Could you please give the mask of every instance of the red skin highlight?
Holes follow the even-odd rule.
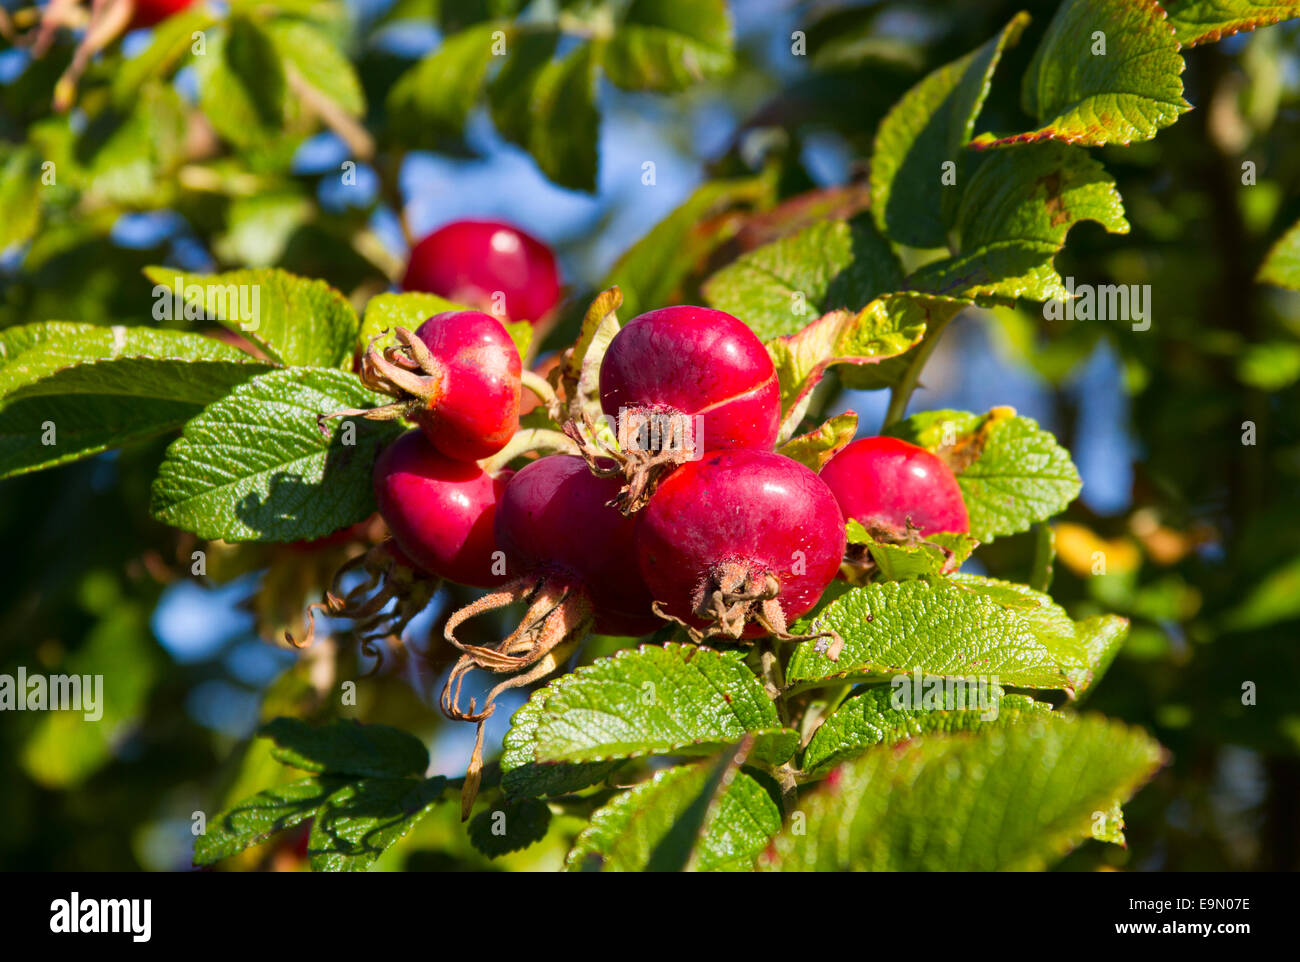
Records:
[[[134,13],[128,25],[129,30],[141,29],[152,27],[175,14],[191,6],[194,0],[134,0]]]
[[[637,557],[646,582],[667,613],[701,629],[708,626],[692,613],[697,593],[718,564],[737,561],[777,577],[781,587],[777,598],[788,622],[811,609],[838,572],[845,547],[844,522],[831,492],[809,468],[779,454],[752,450],[711,451],[703,459],[682,465],[665,479],[637,519]],[[765,630],[751,622],[744,637],[760,637]],[[802,572],[795,572],[798,561],[802,552]]]
[[[873,437],[851,442],[821,469],[820,476],[833,493],[846,519],[855,519],[869,528],[874,522],[905,532],[908,520],[923,536],[939,532],[969,532],[969,519],[960,488],[953,473],[938,456],[916,445],[892,437]]]
[[[434,446],[446,456],[470,462],[491,456],[503,448],[518,428],[521,363],[517,349],[505,328],[493,316],[475,311],[444,312],[428,319],[414,332],[443,366],[441,382],[428,407],[413,416]]]
[[[494,518],[497,504],[512,472],[492,477],[475,464],[447,458],[434,449],[419,431],[411,431],[399,438],[381,453],[374,470],[374,488],[381,515],[390,529],[397,549],[392,551],[394,557],[412,567],[460,584],[486,588],[503,584],[507,576],[492,574],[495,553]]]
[[[613,339],[602,361],[600,376],[602,410],[611,417],[617,417],[622,407],[645,409],[656,413],[704,414],[703,439],[697,439],[700,448],[711,450],[740,447],[770,450],[776,442],[780,418],[779,390],[775,368],[762,342],[745,324],[725,312],[690,306],[675,306],[648,312],[628,321]]]
[[[536,321],[549,313],[559,301],[561,292],[559,273],[554,254],[545,243],[508,223],[491,220],[461,220],[447,224],[422,239],[412,250],[402,286],[405,291],[424,291],[485,311],[493,311],[495,291],[504,294],[504,315],[510,319]]]
[[[596,631],[603,634],[637,636],[656,630],[663,624],[651,611],[652,599],[636,567],[634,547],[634,523],[606,504],[621,487],[618,478],[596,478],[581,458],[569,455],[552,455],[534,461],[517,472],[503,493],[496,515],[496,537],[507,558],[512,576],[543,573],[549,578],[587,592],[594,609]]]

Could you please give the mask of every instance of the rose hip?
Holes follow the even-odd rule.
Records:
[[[640,568],[663,616],[686,625],[697,640],[714,635],[736,638],[772,634],[786,638],[788,622],[812,608],[838,571],[845,546],[844,521],[832,494],[816,474],[799,463],[776,453],[741,449],[710,452],[701,460],[684,464],[664,480],[637,521],[637,555]]]
[[[821,470],[820,476],[833,493],[846,519],[856,519],[876,536],[891,540],[905,540],[911,532],[927,535],[939,532],[969,532],[969,519],[960,488],[952,471],[939,457],[923,448],[896,438],[880,436],[854,441],[833,457]]]

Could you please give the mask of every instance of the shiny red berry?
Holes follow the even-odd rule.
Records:
[[[498,555],[493,529],[496,506],[512,472],[492,477],[475,464],[451,459],[436,451],[420,431],[411,431],[397,439],[382,452],[374,468],[373,483],[379,510],[400,551],[394,554],[400,560],[409,559],[413,566],[456,583],[478,587],[492,587],[506,581],[502,555]]]
[[[923,535],[941,532],[969,532],[969,518],[960,488],[952,471],[939,457],[923,448],[896,438],[880,436],[854,441],[833,457],[821,470],[820,476],[833,493],[846,519],[854,519],[885,536],[905,536],[911,527]]]
[[[684,464],[663,481],[637,520],[637,555],[642,575],[664,613],[705,634],[721,634],[733,638],[785,633],[789,621],[811,609],[838,572],[845,546],[844,522],[833,495],[816,474],[801,464],[774,452],[739,449],[710,452],[701,460]]]
[[[594,477],[581,457],[554,454],[520,468],[505,489],[496,515],[496,539],[504,551],[512,574],[538,575],[552,582],[565,584],[585,594],[591,603],[597,632],[618,635],[640,635],[655,630],[662,623],[651,613],[652,600],[635,562],[633,522],[606,504],[618,490],[619,479]]]
[[[560,279],[555,255],[545,243],[506,222],[487,220],[459,220],[438,229],[415,245],[402,283],[403,290],[429,292],[481,310],[501,313],[506,319],[535,321],[548,314],[560,299]]]
[[[771,449],[777,437],[781,412],[779,390],[774,364],[759,338],[742,322],[725,312],[694,306],[675,306],[652,311],[631,319],[613,338],[601,364],[600,383],[602,410],[612,418],[628,411],[652,415],[702,415],[701,436],[691,438],[697,451],[739,447]]]
[[[471,461],[491,456],[505,446],[518,427],[521,363],[517,348],[502,325],[494,317],[477,311],[446,312],[429,318],[415,332],[415,336],[424,346],[433,362],[426,374],[425,403],[410,415],[440,452],[455,459]]]

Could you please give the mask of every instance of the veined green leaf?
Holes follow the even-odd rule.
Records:
[[[152,509],[156,519],[206,537],[235,541],[291,541],[315,539],[364,519],[375,510],[370,473],[379,450],[402,430],[393,422],[378,424],[358,417],[318,422],[317,418],[341,410],[371,406],[381,401],[351,374],[323,368],[294,368],[266,374],[237,387],[229,396],[208,406],[187,424],[180,438],[169,447],[153,486]]]
[[[502,23],[486,21],[445,37],[439,47],[399,77],[388,94],[386,111],[395,136],[411,146],[430,148],[438,146],[441,138],[460,135],[470,112],[482,92],[495,41],[492,34],[505,29],[509,41],[509,32]]]
[[[1000,33],[969,54],[930,73],[900,99],[881,122],[873,146],[870,174],[873,216],[881,232],[896,242],[919,248],[945,247],[957,196],[964,184],[965,150],[1004,48],[1015,44],[1030,18],[1023,12],[1012,19]],[[946,164],[951,164],[952,181],[943,178]]]
[[[800,800],[800,833],[787,826],[759,862],[762,868],[785,871],[978,871],[1043,869],[1093,833],[1105,840],[1113,838],[1109,822],[1117,801],[1127,801],[1164,763],[1164,751],[1146,732],[1097,716],[1045,719],[1004,727],[988,727],[976,733],[926,737],[896,748],[881,746],[840,767],[814,792]]]
[[[171,292],[186,305],[186,315],[205,316],[246,337],[265,351],[272,359],[287,365],[331,367],[350,367],[359,324],[355,311],[342,295],[323,281],[303,278],[278,269],[239,270],[211,275],[191,274],[155,265],[144,272],[155,284],[155,298]]]
[[[791,631],[836,632],[844,645],[836,653],[824,638],[803,642],[793,651],[785,676],[795,691],[832,680],[883,680],[918,669],[926,674],[947,677],[985,676],[1004,686],[1074,691],[1087,664],[1087,654],[1067,613],[1048,597],[1021,585],[960,575],[934,581],[882,582],[848,590],[812,616],[802,617]]]
[[[812,319],[842,308],[856,313],[875,298],[902,287],[901,268],[889,245],[866,218],[861,216],[851,221],[829,220],[748,252],[710,277],[702,289],[708,304],[742,319],[763,340],[796,333]]]
[[[1300,222],[1296,223],[1272,246],[1258,272],[1257,279],[1262,282],[1300,291]]]
[[[440,776],[422,782],[411,778],[368,778],[346,784],[329,796],[316,814],[308,841],[308,850],[313,871],[365,871],[387,849],[402,839],[440,800],[446,785],[446,779]]]
[[[1221,40],[1228,36],[1300,17],[1300,3],[1278,3],[1271,0],[1168,0],[1164,4],[1177,39],[1184,48]]]
[[[669,768],[618,796],[593,814],[590,826],[578,837],[565,863],[570,870],[633,871],[678,871],[686,853],[688,866],[698,871],[751,871],[755,858],[781,826],[780,810],[770,794],[755,778],[743,771],[733,771],[726,786],[718,785],[718,766],[700,763]]]
[[[236,15],[222,25],[208,30],[206,34],[207,49],[203,56],[195,58],[198,75],[200,106],[215,130],[231,143],[241,147],[249,147],[276,138],[281,132],[284,114],[285,80],[282,61],[268,33],[252,19]]]
[[[586,763],[537,763],[536,758],[536,730],[550,689],[545,687],[534,692],[528,701],[516,711],[504,740],[501,760],[502,788],[508,796],[522,797],[567,795],[603,781],[623,760]]]
[[[1110,174],[1084,150],[1057,143],[1043,143],[997,152],[983,158],[971,175],[961,196],[953,227],[960,240],[955,255],[923,266],[907,279],[911,287],[943,294],[973,298],[982,295],[1039,300],[1067,299],[1070,295],[1055,269],[1054,260],[1072,226],[1084,220],[1094,220],[1112,233],[1128,233],[1122,200]]]
[[[891,427],[887,432],[938,453],[955,472],[970,518],[970,535],[982,542],[1028,530],[1033,523],[1047,520],[1065,509],[1081,490],[1081,480],[1069,455],[1048,432],[1042,430],[1032,419],[1017,416],[1012,408],[997,408],[984,415],[946,410],[917,414]]]
[[[314,815],[321,805],[347,782],[339,777],[310,777],[271,788],[257,794],[212,817],[206,825],[206,831],[195,840],[193,861],[196,866],[206,866],[238,853],[274,834],[299,824]]]
[[[999,686],[986,688],[985,706],[980,705],[977,691],[968,687],[958,696],[965,699],[966,708],[923,707],[926,692],[939,691],[922,685],[921,690],[910,692],[916,707],[895,707],[900,690],[893,685],[872,687],[850,697],[818,727],[803,754],[801,766],[806,773],[820,774],[876,745],[894,745],[912,738],[977,730],[989,725],[1009,726],[1040,717],[1064,718],[1049,705],[1020,694],[1005,694]],[[907,676],[896,676],[896,680],[912,682]]]
[[[1185,67],[1173,26],[1167,21],[1164,9],[1154,0],[1063,0],[1036,51],[1023,80],[1022,99],[1026,112],[1042,121],[1042,128],[1002,138],[983,133],[971,143],[976,148],[1000,147],[1053,139],[1084,146],[1099,146],[1110,143],[1124,144],[1152,139],[1159,129],[1173,124],[1190,106],[1183,96],[1182,72]]]
[[[0,477],[25,473],[84,458],[114,447],[176,429],[210,403],[227,395],[236,386],[270,368],[232,347],[200,335],[147,328],[51,322],[14,327],[0,333]]]
[[[741,661],[738,653],[724,653],[700,646],[670,643],[661,647],[648,645],[618,652],[549,683],[536,725],[534,759],[538,762],[592,762],[657,754],[706,754],[736,742],[750,731],[759,735],[752,757],[778,763],[791,756],[797,744],[798,733],[782,728],[776,709],[757,677]]]

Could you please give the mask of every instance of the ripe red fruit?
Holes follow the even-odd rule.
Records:
[[[634,524],[606,505],[619,488],[618,479],[595,477],[580,457],[558,454],[539,459],[521,469],[506,488],[497,513],[496,534],[514,572],[537,575],[585,593],[590,601],[598,633],[635,636],[655,630],[660,624],[651,611],[652,599],[634,563]]]
[[[571,455],[553,455],[536,460],[518,471],[506,486],[496,511],[495,536],[517,581],[454,613],[446,624],[445,638],[463,652],[451,672],[441,695],[442,710],[451,718],[478,722],[478,735],[462,792],[462,815],[467,818],[481,778],[483,723],[495,710],[495,700],[502,691],[530,683],[555,671],[591,628],[606,634],[634,635],[648,632],[660,626],[651,609],[652,601],[634,561],[634,525],[606,504],[618,486],[618,479],[595,477],[582,459]],[[467,645],[456,639],[456,629],[471,616],[520,601],[529,606],[517,629],[495,646]],[[475,668],[511,675],[487,692],[481,710],[473,698],[465,710],[459,704],[463,679]]]
[[[461,220],[448,224],[422,239],[412,250],[402,286],[406,291],[425,291],[486,311],[502,310],[508,319],[536,321],[550,312],[560,298],[559,272],[553,252],[540,240],[505,222],[489,220]]]
[[[341,411],[333,416],[360,414],[377,420],[405,416],[415,421],[440,453],[457,460],[472,461],[491,456],[503,448],[517,429],[521,389],[521,362],[517,349],[505,328],[492,316],[476,311],[444,312],[427,319],[414,333],[400,327],[394,330],[401,347],[391,347],[381,353],[373,344],[362,365],[361,379],[373,389],[399,398],[398,403],[366,411]]]
[[[663,615],[687,625],[697,639],[717,634],[733,638],[773,634],[785,638],[787,622],[811,609],[838,571],[845,546],[844,521],[832,493],[813,471],[777,453],[742,449],[710,452],[701,460],[684,464],[664,480],[637,521],[637,553],[640,569]]]
[[[495,565],[499,574],[493,574],[496,548],[493,524],[497,503],[512,471],[493,477],[473,463],[453,460],[437,452],[420,431],[410,431],[385,448],[376,463],[373,478],[375,494],[381,514],[399,548],[416,567],[453,582],[476,587],[492,587],[506,581],[501,564]]]
[[[127,28],[133,30],[151,27],[192,5],[193,0],[134,0],[134,10]]]
[[[910,528],[924,535],[940,532],[969,532],[969,519],[960,488],[952,471],[938,456],[916,445],[891,437],[873,437],[851,442],[821,469],[820,476],[833,493],[846,519],[856,519],[875,535],[892,540],[906,539]]]
[[[725,312],[692,306],[675,306],[648,312],[629,321],[613,338],[600,366],[601,405],[605,414],[617,420],[622,451],[617,455],[629,483],[618,499],[620,509],[629,514],[643,507],[660,479],[677,465],[704,451],[739,447],[770,450],[777,439],[781,412],[778,381],[774,366],[762,342],[745,324]],[[612,453],[587,444],[583,449],[591,463]]]
[[[715,450],[733,447],[771,449],[779,431],[780,408],[779,391],[774,365],[761,341],[745,324],[726,312],[691,306],[674,306],[645,313],[629,321],[613,338],[601,364],[600,379],[602,410],[613,418],[626,409],[660,413],[704,415],[703,437],[694,439],[704,449]]]

